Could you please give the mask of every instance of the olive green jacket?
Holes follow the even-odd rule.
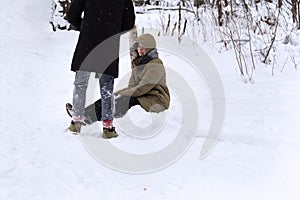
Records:
[[[159,58],[155,58],[145,65],[146,66],[133,67],[131,75],[129,82],[128,87],[123,89],[116,92],[117,96],[119,94],[123,96],[129,96],[136,97],[140,103],[143,108],[148,112],[160,112],[169,108],[170,100],[170,96],[168,88],[166,84],[166,74],[164,66],[162,62]]]

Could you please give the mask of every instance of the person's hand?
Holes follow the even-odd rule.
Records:
[[[130,47],[130,54],[133,58],[137,58],[138,56],[137,47],[138,49],[138,43],[136,40]]]
[[[115,100],[121,97],[121,95],[119,94],[114,93],[114,98]]]

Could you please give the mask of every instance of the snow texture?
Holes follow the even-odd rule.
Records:
[[[0,199],[19,200],[60,199],[69,200],[96,199],[151,200],[155,199],[228,200],[292,200],[300,198],[300,140],[299,136],[300,124],[300,95],[299,91],[300,75],[292,65],[287,64],[282,72],[271,76],[270,68],[257,68],[254,83],[243,84],[237,72],[233,52],[218,53],[207,45],[202,45],[216,65],[224,84],[226,96],[226,117],[221,138],[212,153],[203,160],[199,160],[199,153],[210,122],[211,112],[211,100],[202,80],[189,71],[188,63],[165,52],[159,54],[166,65],[183,74],[191,84],[197,97],[200,112],[197,136],[193,144],[179,160],[168,167],[152,173],[137,175],[118,172],[99,163],[86,151],[78,137],[64,131],[70,121],[64,109],[65,103],[71,101],[74,77],[74,73],[69,70],[73,52],[79,33],[71,32],[53,32],[49,23],[51,6],[51,1],[16,0],[1,2],[0,23],[2,30],[0,34],[0,94],[1,98],[0,133]],[[175,137],[174,133],[180,125],[181,117],[178,99],[173,92],[171,106],[167,114],[167,123],[162,135],[145,140],[133,138],[120,131],[120,137],[111,141],[112,144],[129,152],[140,153],[155,151],[165,146]],[[136,123],[146,127],[150,124],[151,116],[137,107],[127,113],[131,118],[135,118]],[[120,75],[123,76],[130,71],[129,56],[123,56],[120,61]],[[148,23],[151,17],[153,27],[156,23],[156,18],[150,14],[137,15],[137,25]],[[100,132],[90,136],[100,140]],[[291,39],[291,45],[298,41]]]

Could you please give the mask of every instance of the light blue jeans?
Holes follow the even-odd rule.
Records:
[[[81,118],[84,116],[85,112],[86,92],[88,85],[88,83],[91,72],[79,71],[77,71],[75,77],[73,95],[73,109],[72,107],[73,115],[73,119],[77,118]],[[114,96],[113,92],[114,82],[114,77],[110,75],[104,74],[98,74],[99,76],[100,93],[101,97],[102,107],[102,121],[105,120],[113,120],[114,114],[113,112],[114,108]]]

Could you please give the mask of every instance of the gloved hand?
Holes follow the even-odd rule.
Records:
[[[114,100],[116,100],[122,96],[119,94],[114,93]]]

